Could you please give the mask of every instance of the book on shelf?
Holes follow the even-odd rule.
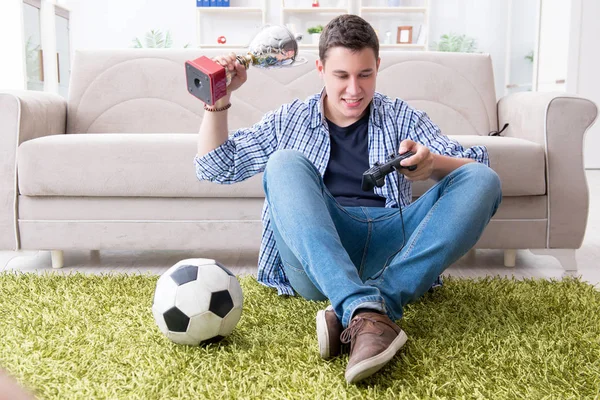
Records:
[[[230,0],[196,0],[196,6],[199,7],[230,7]]]

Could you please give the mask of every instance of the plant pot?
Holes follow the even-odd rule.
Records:
[[[322,34],[318,33],[311,33],[312,43],[317,45],[319,44],[320,36]]]

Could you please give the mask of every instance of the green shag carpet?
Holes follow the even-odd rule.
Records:
[[[224,341],[204,347],[173,345],[157,328],[150,310],[157,275],[82,275],[2,273],[0,277],[0,365],[40,399],[339,399],[359,398],[388,399],[454,398],[527,399],[556,398],[565,399],[598,398],[600,391],[600,293],[590,285],[573,278],[560,281],[529,280],[521,281],[500,278],[472,279],[447,278],[444,286],[408,307],[400,324],[409,336],[408,342],[393,361],[377,374],[358,385],[347,385],[344,379],[347,355],[328,362],[320,359],[315,330],[315,314],[328,303],[309,302],[298,297],[278,297],[274,290],[262,286],[251,277],[240,278],[244,294],[244,313],[234,333]]]

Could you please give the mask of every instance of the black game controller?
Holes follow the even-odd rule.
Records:
[[[368,191],[373,190],[374,186],[381,187],[384,185],[386,175],[395,170],[403,168],[407,168],[409,171],[413,171],[417,169],[417,165],[413,165],[406,167],[400,165],[401,161],[414,155],[414,153],[409,151],[400,155],[390,154],[386,162],[383,164],[376,162],[373,167],[364,172],[362,178],[362,191]]]

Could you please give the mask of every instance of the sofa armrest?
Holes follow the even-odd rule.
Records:
[[[66,130],[66,123],[67,103],[62,97],[51,93],[32,91],[13,91],[9,92],[0,92],[0,250],[16,250],[20,248],[18,235],[17,214],[16,204],[18,191],[16,173],[17,162],[16,157],[18,147],[22,142],[43,136],[55,134],[64,134]]]
[[[509,95],[501,99],[498,104],[499,127],[509,122],[505,135],[529,140],[544,146],[546,157],[546,184],[548,199],[548,221],[547,248],[579,248],[582,244],[587,222],[589,203],[589,196],[583,161],[583,143],[585,133],[594,122],[597,116],[597,106],[587,99],[562,93],[525,92]]]

